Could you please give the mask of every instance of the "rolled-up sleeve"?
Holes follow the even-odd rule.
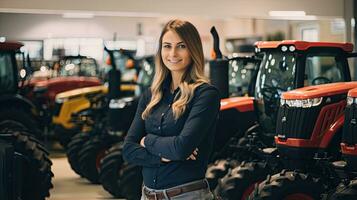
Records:
[[[148,101],[148,89],[140,98],[135,116],[129,129],[126,138],[125,136],[123,151],[123,156],[124,160],[130,163],[141,166],[151,167],[155,167],[160,165],[161,161],[160,157],[151,153],[145,148],[140,145],[140,141],[145,135],[145,121],[141,118],[142,113],[145,109]]]
[[[148,134],[145,139],[145,147],[150,153],[172,160],[186,160],[186,159],[201,142],[210,129],[217,118],[220,107],[220,99],[218,90],[214,87],[211,86],[200,90],[195,98],[193,99],[192,106],[187,119],[182,130],[178,136],[174,136],[164,137],[151,134]]]

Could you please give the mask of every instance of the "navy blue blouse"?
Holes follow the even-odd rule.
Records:
[[[127,162],[144,167],[142,171],[144,183],[147,187],[154,189],[164,189],[186,183],[192,181],[204,178],[207,167],[210,154],[212,150],[214,137],[220,106],[220,96],[218,90],[213,86],[209,84],[203,84],[196,88],[193,99],[187,105],[186,110],[182,116],[175,121],[171,106],[180,93],[178,88],[171,94],[170,87],[171,77],[166,79],[162,87],[163,93],[163,97],[159,103],[154,108],[145,121],[141,117],[142,113],[151,99],[151,93],[149,89],[141,96],[135,116],[124,142],[123,157]],[[193,152],[195,148],[198,148],[198,154],[195,160],[186,160]],[[140,139],[146,136],[144,143],[146,148],[140,146]],[[161,162],[161,157],[171,160],[171,162]]]

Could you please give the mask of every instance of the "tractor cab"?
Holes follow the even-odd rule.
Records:
[[[19,50],[22,46],[22,44],[13,42],[13,43],[8,42],[6,43],[0,43],[0,93],[3,94],[13,94],[17,92],[18,86],[18,72],[17,65],[15,57],[15,52]]]
[[[262,54],[263,58],[257,75],[254,93],[255,103],[260,121],[263,128],[269,133],[274,133],[278,108],[279,108],[280,97],[283,92],[307,86],[338,82],[345,82],[351,80],[347,58],[353,49],[353,45],[349,43],[308,42],[300,41],[284,41],[280,42],[256,42],[256,54]]]
[[[36,137],[40,137],[40,132],[38,128],[38,115],[36,106],[26,98],[20,94],[19,82],[25,80],[26,73],[22,70],[25,65],[24,58],[23,54],[18,54],[23,44],[16,42],[0,42],[0,106],[0,128],[9,127],[19,127],[27,129],[31,133],[35,135]],[[17,62],[16,57],[23,58]],[[20,70],[22,75],[21,74],[22,80],[19,75]]]
[[[59,65],[58,69],[55,69],[58,74],[58,76],[81,76],[94,77],[98,76],[99,71],[99,67],[95,59],[90,57],[78,55],[79,56],[66,56],[62,58],[59,62]]]

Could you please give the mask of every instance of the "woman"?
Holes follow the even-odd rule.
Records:
[[[156,68],[154,79],[150,89],[143,94],[140,100],[136,114],[124,143],[123,156],[127,162],[144,167],[142,171],[144,183],[142,194],[142,199],[146,200],[157,199],[214,199],[205,177],[209,156],[212,149],[216,123],[220,106],[219,92],[216,88],[210,85],[208,80],[204,75],[204,59],[201,41],[197,30],[190,22],[178,20],[172,20],[167,23],[162,32],[159,41],[159,48],[156,57]]]

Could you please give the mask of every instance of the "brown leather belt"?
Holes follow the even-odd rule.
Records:
[[[205,180],[201,180],[203,181],[197,182],[180,187],[176,187],[171,189],[167,189],[166,192],[167,196],[170,198],[181,194],[198,190],[208,188],[207,182]],[[165,197],[164,192],[155,192],[147,190],[144,186],[144,193],[147,199],[150,200],[161,200],[165,199]]]

